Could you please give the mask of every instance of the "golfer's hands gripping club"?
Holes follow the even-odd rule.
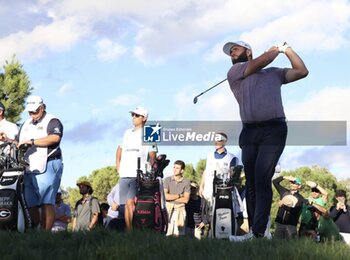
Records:
[[[291,47],[286,43],[288,42],[284,42],[283,44],[276,45],[276,46],[278,49],[279,53],[285,53],[286,49]]]

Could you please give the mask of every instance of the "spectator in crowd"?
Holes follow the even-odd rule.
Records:
[[[318,224],[316,219],[312,213],[313,207],[311,206],[313,203],[317,203],[320,207],[325,207],[326,204],[328,199],[328,192],[322,187],[313,181],[306,181],[306,183],[311,189],[311,194],[307,199],[308,203],[304,203],[302,207],[302,210],[299,231],[299,236],[309,236],[311,232],[311,234],[315,233]]]
[[[185,235],[185,231],[186,223],[185,225],[186,217],[186,213],[185,206],[188,202],[190,197],[191,188],[190,181],[182,176],[185,169],[185,164],[182,160],[178,160],[174,162],[173,171],[173,176],[170,176],[164,179],[164,191],[165,195],[166,203],[169,219],[169,223],[167,232],[167,236],[173,235],[174,236],[180,236]]]
[[[320,205],[319,206],[320,201],[315,201],[317,202],[312,202],[310,203],[311,207],[310,211],[312,215],[313,216],[311,217],[316,219],[317,226],[315,230],[309,230],[308,234],[307,235],[312,238],[317,242],[336,241],[344,241],[342,236],[341,236],[337,227],[333,220],[330,218],[329,213],[327,209]]]
[[[140,158],[140,165],[142,167],[148,164],[151,166],[154,162],[156,157],[157,148],[155,144],[149,145],[143,144],[143,129],[148,117],[148,111],[142,107],[138,107],[130,112],[132,119],[133,129],[128,129],[124,134],[122,146],[118,146],[116,153],[116,168],[120,178],[120,198],[121,204],[125,204],[125,223],[128,231],[132,230],[132,222],[135,205],[134,199],[136,195],[137,169],[138,158]]]
[[[345,190],[341,189],[337,190],[336,189],[335,198],[336,203],[330,208],[330,216],[333,220],[337,226],[346,243],[350,245],[350,207],[347,203],[347,195]]]
[[[93,230],[98,223],[98,217],[100,213],[100,208],[98,199],[92,196],[93,190],[91,184],[87,181],[84,181],[77,183],[80,193],[83,197],[77,201],[74,212],[74,216],[72,226],[73,231],[88,230]]]
[[[186,212],[186,235],[200,239],[201,237],[201,229],[199,226],[202,221],[201,214],[202,214],[201,209],[201,198],[198,194],[198,187],[197,182],[193,181],[191,181],[191,189],[190,198],[188,202],[185,206]]]
[[[107,201],[110,207],[109,207],[107,215],[107,228],[109,228],[113,230],[123,231],[125,229],[124,210],[124,206],[126,205],[122,205],[120,204],[119,189],[119,183],[117,183],[112,189],[110,193],[109,193],[107,197]]]
[[[103,226],[105,227],[107,226],[109,221],[108,216],[108,212],[110,207],[109,204],[105,203],[101,203],[100,205],[100,209],[101,213],[99,216],[101,216],[102,221],[101,221]]]
[[[277,214],[275,221],[275,233],[274,237],[278,239],[289,239],[297,237],[297,226],[299,219],[301,213],[302,205],[305,199],[303,197],[299,192],[302,186],[301,184],[301,180],[299,177],[287,176],[279,176],[273,180],[273,184],[278,192],[280,197],[279,206]],[[281,180],[288,180],[290,183],[290,190],[280,185]]]
[[[55,220],[53,224],[52,231],[52,232],[65,231],[67,230],[68,225],[71,221],[71,210],[69,205],[64,203],[62,197],[62,193],[59,189],[56,195],[55,208]]]

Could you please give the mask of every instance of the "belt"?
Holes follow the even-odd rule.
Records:
[[[58,160],[62,160],[62,157],[51,157],[47,158],[47,161]]]
[[[265,127],[269,126],[280,125],[287,122],[285,117],[282,118],[275,118],[270,120],[257,122],[245,123],[243,123],[243,127],[248,128],[254,128],[252,127],[258,128]]]

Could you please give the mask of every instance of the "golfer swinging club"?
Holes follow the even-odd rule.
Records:
[[[225,43],[223,49],[224,53],[230,56],[233,64],[227,74],[227,78],[231,89],[239,105],[241,118],[243,126],[239,139],[239,144],[242,150],[242,161],[244,165],[246,180],[246,196],[250,233],[244,236],[231,236],[230,241],[239,241],[263,237],[267,226],[272,200],[272,186],[271,182],[275,167],[284,149],[287,135],[287,126],[281,98],[281,86],[308,76],[308,71],[302,60],[291,47],[285,43],[278,46],[274,46],[258,57],[253,59],[251,46],[243,41]],[[285,54],[289,60],[292,68],[279,68],[273,67],[265,68],[280,54]]]

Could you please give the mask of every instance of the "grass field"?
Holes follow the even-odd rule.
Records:
[[[164,236],[145,231],[135,231],[129,234],[112,232],[104,229],[100,229],[89,232],[80,232],[76,233],[66,232],[55,234],[40,231],[32,231],[22,234],[14,232],[0,231],[0,259],[50,259],[123,259],[198,259],[279,259],[338,259],[350,259],[350,248],[341,242],[316,243],[307,239],[301,239],[293,241],[271,240],[262,239],[237,243],[214,239],[196,240],[188,237],[178,238]]]

